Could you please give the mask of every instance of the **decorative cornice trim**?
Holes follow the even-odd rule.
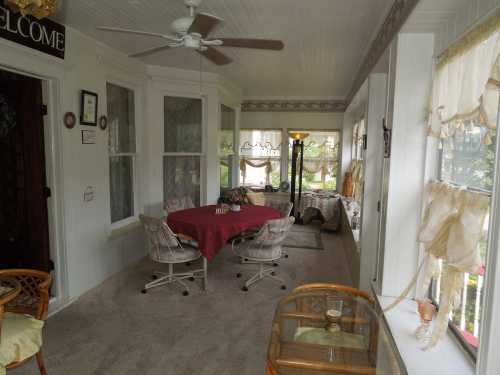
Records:
[[[242,102],[242,112],[345,112],[348,104],[343,100],[247,100]]]
[[[385,51],[404,24],[420,0],[395,0],[395,1],[377,35],[370,47],[369,51],[364,60],[357,74],[346,101],[349,105],[356,94]]]

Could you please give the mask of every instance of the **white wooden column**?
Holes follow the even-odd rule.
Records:
[[[388,125],[392,130],[392,146],[390,162],[385,240],[384,267],[381,295],[398,296],[409,283],[417,269],[419,246],[417,242],[417,234],[421,219],[422,197],[424,186],[424,173],[426,154],[426,111],[431,87],[434,46],[434,34],[399,34],[395,43],[395,66],[391,67],[391,75],[394,75],[394,97],[389,99]]]

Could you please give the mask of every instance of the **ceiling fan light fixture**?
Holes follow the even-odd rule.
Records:
[[[194,17],[182,17],[172,22],[171,26],[171,30],[175,33],[179,35],[186,35],[194,20]]]

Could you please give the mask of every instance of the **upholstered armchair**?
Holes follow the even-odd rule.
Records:
[[[232,246],[234,251],[240,258],[245,259],[250,263],[259,264],[259,271],[249,279],[245,283],[242,289],[244,291],[248,291],[249,286],[265,278],[269,278],[273,280],[281,283],[281,289],[287,289],[282,279],[276,276],[275,268],[271,267],[265,268],[266,264],[272,263],[282,257],[282,245],[288,234],[295,220],[293,217],[284,217],[284,218],[267,221],[257,234],[252,234],[250,238],[237,244],[233,241]],[[242,277],[241,273],[237,273],[237,277]]]
[[[42,375],[47,375],[41,350],[42,344],[42,327],[47,316],[49,300],[49,290],[52,280],[50,274],[40,271],[24,269],[7,269],[0,271],[0,280],[7,280],[8,288],[14,288],[16,292],[5,298],[0,300],[0,375],[6,369],[19,367],[35,356],[39,370]]]
[[[200,251],[196,248],[181,243],[179,236],[173,233],[166,223],[161,219],[140,215],[139,217],[143,225],[147,235],[149,248],[149,256],[154,262],[159,263],[168,264],[168,273],[157,271],[153,271],[153,281],[146,284],[142,290],[142,293],[146,293],[149,289],[173,283],[181,285],[184,289],[183,295],[187,296],[189,293],[189,289],[187,285],[183,280],[188,279],[192,281],[196,278],[206,278],[206,268],[187,271],[179,273],[174,273],[174,264],[188,263],[196,260],[201,257]]]

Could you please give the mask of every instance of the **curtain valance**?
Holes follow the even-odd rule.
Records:
[[[486,23],[472,32],[461,41],[452,46],[441,58],[437,64],[431,96],[429,124],[429,134],[441,138],[452,136],[458,131],[463,131],[465,127],[474,125],[485,127],[491,130],[496,128],[500,83],[500,31],[500,16],[495,16]],[[490,141],[489,134],[485,138],[485,144]]]
[[[263,161],[258,159],[254,161],[251,160],[247,158],[241,158],[240,161],[240,170],[242,174],[243,184],[245,183],[246,179],[247,169],[247,165],[253,168],[266,168],[266,184],[270,184],[270,179],[273,168],[272,163],[270,158],[267,159]]]

